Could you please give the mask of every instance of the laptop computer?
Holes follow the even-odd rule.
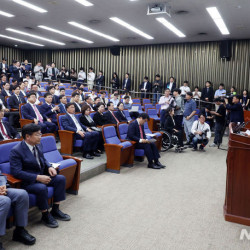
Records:
[[[139,108],[139,106],[132,106],[132,107],[130,111],[131,112],[138,112]]]

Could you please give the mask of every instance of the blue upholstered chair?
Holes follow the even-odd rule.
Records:
[[[127,141],[121,141],[118,137],[116,131],[115,126],[111,125],[105,125],[102,127],[102,131],[105,144],[104,145],[107,157],[107,171],[115,173],[120,173],[120,166],[123,165],[133,166],[134,156],[134,148],[131,142]]]
[[[150,120],[148,125],[151,131],[152,130],[157,131],[158,129],[158,125],[156,124],[159,124],[160,120],[159,116],[157,115],[157,111],[154,107],[153,109],[149,108],[148,107],[147,112],[148,116],[149,114]]]
[[[41,103],[42,104],[46,103],[45,102],[45,98],[40,96],[39,99],[39,100]]]
[[[156,104],[155,107],[158,115],[159,113],[160,115],[161,105],[160,104]]]
[[[162,141],[162,133],[157,131],[151,131],[148,126],[148,122],[147,121],[144,125],[144,130],[145,134],[152,134],[156,136],[153,137],[146,135],[147,137],[147,139],[151,139],[152,138],[156,139],[156,145],[159,151],[161,151]]]
[[[144,98],[143,101],[142,105],[143,104],[144,105],[152,102],[151,101],[151,100],[147,98]]]
[[[63,86],[60,87],[69,88],[71,84],[69,83],[63,83]]]
[[[19,107],[19,112],[20,120],[19,120],[21,128],[25,125],[28,124],[33,123],[33,120],[25,119],[24,118],[22,114],[22,112],[23,106],[26,104],[20,104]]]
[[[145,104],[144,105],[144,109],[146,113],[147,111],[147,109],[152,108],[150,109],[154,108],[153,104],[151,103],[147,103]]]
[[[73,94],[73,89],[66,89],[65,92],[66,97],[67,96],[71,96],[72,92]]]
[[[128,110],[123,110],[124,113],[128,121],[131,121],[132,119]]]
[[[141,104],[141,100],[137,98],[133,98],[135,99],[132,99],[134,105],[135,104]]]
[[[91,111],[90,114],[91,118],[93,119],[94,116],[96,112],[95,111]]]

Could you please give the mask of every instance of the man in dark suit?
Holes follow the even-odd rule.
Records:
[[[1,79],[0,88],[3,88],[3,85],[7,82],[7,78],[6,75],[2,75]]]
[[[40,107],[35,104],[36,100],[36,95],[34,92],[30,92],[27,94],[28,102],[28,103],[23,106],[22,109],[22,115],[24,119],[28,119],[33,120],[36,125],[40,125],[42,133],[54,133],[56,130],[56,125],[48,118],[41,114],[40,109]]]
[[[144,149],[145,154],[148,160],[148,166],[149,168],[158,169],[165,168],[165,166],[160,163],[159,160],[160,156],[157,148],[154,142],[150,142],[150,141],[146,139],[146,136],[144,130],[144,124],[149,120],[149,116],[145,113],[141,113],[135,121],[129,124],[127,136],[128,139],[136,142],[135,147],[137,149]]]
[[[82,106],[80,103],[80,96],[78,92],[74,92],[73,94],[72,92],[72,101],[74,104],[75,108],[75,112],[77,113],[81,112]]]
[[[69,103],[67,104],[66,105],[66,111],[67,111],[66,115],[62,117],[62,125],[65,130],[71,131],[75,132],[74,139],[75,140],[83,140],[83,146],[82,148],[84,152],[83,153],[83,157],[87,159],[93,159],[95,155],[97,157],[101,156],[97,152],[98,143],[99,139],[99,133],[90,129],[86,127],[82,124],[81,123],[79,119],[75,114],[75,108],[74,103]]]
[[[156,75],[155,76],[155,81],[154,81],[152,89],[153,89],[153,104],[157,103],[158,102],[159,102],[160,97],[162,93],[163,83],[161,79],[159,74],[158,74]]]
[[[129,78],[130,74],[128,73],[125,74],[125,79],[123,81],[122,88],[124,92],[129,92],[131,89],[131,79]]]
[[[4,85],[3,83],[3,88],[1,94],[3,97],[10,96],[12,95],[12,92],[10,90],[10,85],[7,81]]]
[[[8,100],[10,108],[12,109],[16,109],[19,110],[19,105],[23,103],[27,103],[26,102],[25,98],[20,95],[20,86],[17,85],[13,87],[14,94],[11,96],[10,96]]]
[[[59,210],[59,205],[61,201],[65,200],[65,190],[66,180],[64,176],[58,175],[56,170],[44,157],[42,146],[40,143],[41,137],[41,129],[39,125],[33,124],[27,124],[22,129],[22,135],[24,139],[13,148],[10,153],[10,159],[11,173],[14,177],[22,180],[22,187],[29,193],[35,194],[37,198],[37,204],[42,213],[42,222],[47,226],[53,228],[58,227],[58,223],[56,219],[64,221],[70,221],[70,216]],[[52,186],[54,189],[52,212],[48,211],[49,207],[48,202],[48,193],[47,186]]]
[[[206,82],[206,86],[207,87],[203,88],[202,92],[201,99],[202,100],[206,102],[213,102],[214,95],[214,91],[211,85],[213,84],[209,81]],[[205,103],[202,105],[204,106],[207,104]]]
[[[49,93],[45,93],[44,98],[45,98],[45,102],[42,106],[41,104],[40,110],[41,114],[47,119],[49,118],[56,126],[56,130],[58,130],[57,119],[57,115],[60,111],[60,110],[59,106],[55,106],[52,102],[52,95]]]
[[[244,121],[244,111],[241,103],[240,102],[240,96],[236,95],[234,97],[233,95],[232,103],[233,103],[232,105],[228,104],[228,99],[225,99],[226,105],[227,103],[226,108],[229,112],[230,110],[230,122],[238,124],[239,123],[243,123]]]
[[[104,115],[105,116],[107,121],[108,121],[108,124],[117,124],[119,123],[119,119],[116,116],[114,112],[114,104],[111,102],[110,102],[107,104],[108,110]]]
[[[18,60],[17,62],[13,64],[12,73],[12,77],[16,79],[18,83],[19,82],[22,81],[23,77],[23,73],[25,72],[25,68],[24,66],[20,66],[20,62]]]
[[[59,98],[56,94],[55,96],[55,87],[54,86],[50,86],[48,91],[52,96],[52,103],[54,104],[58,104],[59,102]]]
[[[60,104],[58,106],[61,114],[62,113],[66,113],[66,111],[67,97],[64,95],[60,95],[59,98]]]
[[[94,104],[93,100],[90,96],[86,96],[85,99],[85,103],[90,107],[91,111],[95,111],[94,108]]]
[[[173,90],[176,89],[176,85],[174,77],[171,76],[169,79],[169,82],[166,83],[165,89],[169,89],[171,92],[172,94],[173,92]]]
[[[146,75],[144,78],[144,82],[141,83],[139,87],[139,88],[141,92],[141,98],[147,98],[150,96],[146,93],[149,93],[151,90],[151,83],[148,81],[148,77]]]
[[[103,75],[103,71],[99,71],[99,73],[96,79],[95,78],[96,84],[96,91],[99,92],[101,88],[105,85],[105,77]]]
[[[19,85],[17,79],[13,78],[12,81],[11,85],[10,86],[10,91],[12,92],[14,87],[18,85]]]
[[[9,69],[6,58],[2,58],[2,62],[0,64],[0,75],[5,74],[5,76],[7,76],[8,70]]]
[[[0,104],[0,141],[13,139],[20,138],[20,136],[18,132],[11,126],[9,122],[5,121],[2,121],[2,119],[4,116],[4,112],[2,104]]]

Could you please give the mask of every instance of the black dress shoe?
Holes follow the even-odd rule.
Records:
[[[5,250],[3,247],[2,243],[0,241],[0,250]]]
[[[31,245],[35,244],[36,240],[36,238],[29,234],[28,231],[23,228],[24,229],[15,229],[13,233],[13,241],[17,241],[22,243],[26,245]],[[2,249],[1,246],[0,249]]]
[[[166,166],[161,164],[158,160],[155,164],[156,165],[162,168],[165,168]]]
[[[148,168],[157,169],[161,169],[161,167],[156,165],[157,164],[150,163],[152,164],[148,164]]]
[[[54,218],[62,221],[67,221],[71,220],[71,217],[69,215],[65,214],[59,209],[52,209],[51,214]]]
[[[88,154],[84,154],[83,157],[87,159],[94,159],[94,157],[87,153]]]
[[[59,226],[58,223],[53,216],[49,213],[45,214],[47,215],[42,215],[42,217],[41,221],[48,227],[53,228],[57,228]]]
[[[90,155],[96,157],[100,157],[102,155],[98,154],[100,153],[94,152]]]

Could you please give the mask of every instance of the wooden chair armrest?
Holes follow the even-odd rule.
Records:
[[[76,162],[81,164],[81,163],[83,160],[76,157],[70,156],[62,155],[63,159],[72,159],[76,161]]]
[[[152,133],[159,133],[163,134],[163,132],[159,131],[152,131]]]
[[[10,111],[18,111],[18,109],[15,109],[11,108]]]
[[[9,174],[2,173],[3,176],[4,174],[7,178],[8,183],[9,182],[11,186],[14,185],[20,184],[22,181],[21,180],[16,178],[13,176]]]
[[[76,133],[72,131],[62,130],[58,130],[58,133],[64,135],[72,135]]]
[[[109,144],[105,143],[104,146],[108,148],[120,148],[120,150],[123,146],[115,144]]]

